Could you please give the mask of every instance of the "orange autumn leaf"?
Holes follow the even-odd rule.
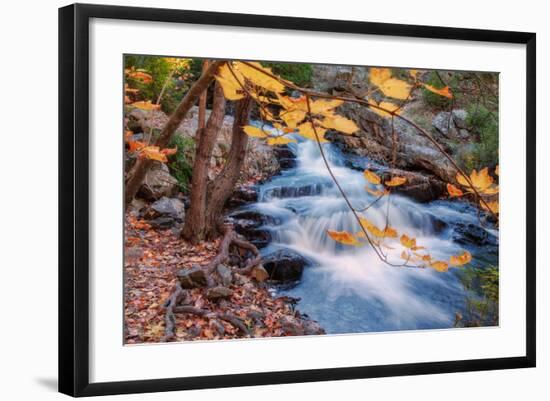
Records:
[[[385,185],[388,186],[393,187],[403,185],[408,180],[404,177],[394,176],[389,181],[385,181]]]
[[[173,155],[177,153],[177,147],[173,148],[166,148],[161,150],[161,153],[167,156]]]
[[[449,87],[447,85],[443,88],[438,89],[431,85],[427,84],[423,84],[424,87],[428,90],[434,93],[447,98],[451,99],[453,96]]]
[[[364,176],[367,180],[369,182],[372,184],[377,185],[381,183],[381,179],[378,175],[374,173],[369,170],[364,170]]]
[[[443,261],[435,261],[430,263],[430,267],[434,268],[436,271],[441,272],[447,272],[448,270],[448,263]]]
[[[463,253],[457,256],[454,256],[454,255],[450,257],[450,264],[453,266],[461,266],[468,263],[472,260],[472,256],[470,252],[466,251],[463,251]]]
[[[145,146],[145,144],[141,142],[128,140],[127,143],[129,147],[129,151],[132,153],[140,150],[144,148]]]
[[[161,152],[158,146],[146,146],[141,149],[140,153],[140,157],[152,160],[161,161],[159,162],[165,163],[168,161],[166,155]]]
[[[147,84],[148,83],[152,83],[153,79],[151,75],[142,71],[129,71],[128,75],[129,77],[140,81]]]
[[[384,236],[388,238],[397,238],[398,234],[396,230],[393,228],[389,226],[387,226],[384,230]]]
[[[403,246],[410,249],[417,248],[416,245],[416,240],[417,239],[408,237],[406,234],[404,234],[400,237],[400,241]]]
[[[495,169],[495,173],[498,177],[499,175],[499,165],[497,165]]]
[[[327,230],[327,234],[334,240],[340,243],[347,245],[359,246],[363,244],[357,240],[357,238],[350,233],[346,231],[339,231]]]
[[[160,109],[160,105],[159,104],[155,104],[150,101],[139,101],[131,104],[131,106],[135,107],[142,110],[155,110]]]
[[[453,197],[459,197],[463,195],[463,193],[460,189],[453,185],[449,183],[447,185],[447,190],[450,196]]]

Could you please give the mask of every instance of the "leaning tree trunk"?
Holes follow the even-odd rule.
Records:
[[[216,61],[211,63],[207,69],[193,85],[170,117],[155,143],[155,145],[164,148],[168,145],[172,136],[183,120],[191,108],[197,101],[200,96],[212,82],[217,71],[224,61]],[[125,184],[125,202],[126,206],[132,201],[143,181],[147,172],[152,164],[152,160],[139,158],[129,172],[129,177]]]
[[[186,214],[184,228],[181,236],[194,244],[204,239],[205,233],[205,219],[206,197],[208,170],[216,140],[224,119],[225,113],[225,100],[223,92],[220,86],[215,84],[212,110],[205,128],[202,131],[198,139],[193,168],[193,173],[191,182],[190,205],[189,209]]]
[[[251,100],[248,96],[238,102],[236,109],[234,122],[232,132],[232,143],[227,157],[227,161],[223,169],[213,182],[208,186],[208,198],[205,216],[205,222],[206,236],[209,238],[214,238],[219,235],[223,228],[222,214],[225,203],[231,195],[238,179],[245,159],[248,141],[248,137],[243,130],[243,126],[247,125],[252,104]]]

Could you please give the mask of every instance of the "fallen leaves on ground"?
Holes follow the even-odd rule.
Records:
[[[218,251],[219,240],[193,245],[183,240],[171,229],[163,230],[153,229],[147,222],[128,213],[125,225],[125,251],[124,278],[125,323],[124,336],[126,344],[133,344],[162,342],[165,331],[165,315],[164,304],[175,288],[177,271],[197,264],[205,267]],[[289,335],[280,324],[283,317],[294,319],[300,316],[293,306],[295,300],[288,297],[273,298],[265,285],[257,283],[254,278],[235,274],[235,283],[229,287],[234,291],[231,298],[224,302],[209,301],[206,297],[206,288],[188,289],[190,304],[196,307],[218,312],[229,312],[240,318],[250,330],[253,337],[277,337]],[[176,341],[242,338],[242,334],[232,325],[224,321],[186,314],[176,314]]]

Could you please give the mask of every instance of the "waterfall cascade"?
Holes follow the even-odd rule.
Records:
[[[259,186],[259,201],[246,207],[276,218],[277,224],[269,227],[273,239],[263,253],[268,253],[280,248],[289,248],[311,260],[312,265],[305,269],[302,279],[294,288],[278,291],[287,295],[301,298],[298,308],[320,323],[328,333],[347,333],[452,327],[456,313],[465,309],[465,294],[455,268],[446,273],[439,273],[431,269],[392,267],[383,262],[369,246],[361,247],[342,246],[326,235],[326,229],[358,231],[357,222],[333,182],[325,166],[316,143],[296,138],[298,142],[290,145],[296,156],[297,165]],[[452,241],[449,230],[436,223],[443,221],[461,221],[467,224],[479,224],[474,211],[458,210],[454,202],[439,201],[428,204],[420,204],[401,196],[392,194],[390,206],[386,196],[364,212],[364,216],[381,228],[387,220],[397,231],[417,238],[417,243],[426,247],[434,258],[446,259],[464,248]],[[364,190],[366,183],[362,173],[345,166],[345,157],[334,145],[328,143],[322,145],[333,172],[353,205],[359,209],[370,204],[375,198]],[[398,259],[393,259],[397,263],[403,263]]]

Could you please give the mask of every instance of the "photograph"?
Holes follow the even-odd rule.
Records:
[[[336,335],[414,330],[452,330],[499,326],[499,72],[433,70],[415,66],[356,66],[132,54],[123,55],[124,87],[120,89],[123,112],[124,192],[124,344],[243,339],[313,335]]]

